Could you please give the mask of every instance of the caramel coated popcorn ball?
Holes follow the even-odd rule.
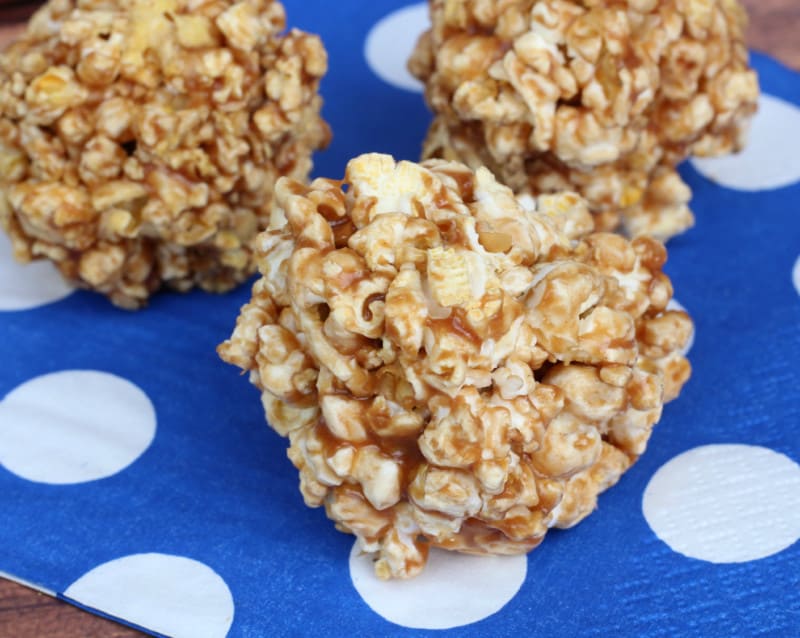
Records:
[[[599,229],[612,230],[621,225],[629,235],[649,234],[664,240],[692,226],[693,216],[687,205],[692,193],[674,168],[689,155],[708,156],[735,152],[743,147],[750,117],[756,109],[758,86],[755,73],[749,68],[743,33],[747,17],[737,0],[430,0],[432,28],[421,37],[408,66],[426,85],[426,98],[435,115],[422,155],[462,161],[474,168],[485,165],[519,194],[575,190],[587,199]]]
[[[49,257],[71,283],[107,294],[113,303],[130,309],[144,305],[150,294],[165,285],[182,291],[196,285],[213,292],[233,288],[255,270],[250,243],[266,225],[276,179],[284,174],[303,181],[310,172],[312,151],[327,144],[330,134],[320,115],[319,81],[327,67],[327,55],[318,37],[295,30],[286,32],[283,5],[273,0],[51,0],[32,17],[25,34],[0,57],[0,221],[12,240],[15,256],[22,261]]]
[[[260,392],[269,424],[290,441],[289,458],[300,471],[300,489],[308,506],[323,506],[339,530],[355,534],[364,551],[376,553],[375,571],[381,578],[414,576],[423,568],[430,546],[473,553],[516,554],[537,547],[550,527],[570,528],[594,510],[597,498],[642,454],[664,403],[677,397],[691,370],[681,351],[693,328],[687,314],[666,309],[673,288],[661,269],[667,254],[658,240],[592,232],[592,218],[582,198],[570,193],[518,199],[483,167],[474,172],[462,164],[432,159],[420,165],[373,153],[350,161],[344,182],[318,178],[309,187],[290,179],[279,179],[270,227],[256,239],[257,260],[261,274],[229,340],[218,348],[223,359],[247,371]]]

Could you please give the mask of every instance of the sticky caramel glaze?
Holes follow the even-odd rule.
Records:
[[[314,432],[322,444],[325,457],[329,458],[340,448],[346,445],[361,447],[375,446],[399,464],[400,468],[400,484],[402,488],[402,498],[407,499],[407,486],[416,470],[425,460],[417,444],[417,435],[402,437],[383,437],[376,435],[373,430],[367,429],[367,440],[355,444],[335,438],[321,415],[314,426]],[[368,414],[367,424],[370,428],[373,421],[388,419],[387,417],[377,414],[371,410],[371,399],[352,397],[364,402],[364,411]]]
[[[354,272],[343,271],[334,281],[340,288],[345,289],[355,286],[364,279],[368,277],[369,273],[363,270],[352,271]]]
[[[442,319],[435,319],[427,318],[426,325],[438,333],[454,333],[466,341],[475,345],[479,348],[483,340],[462,320],[460,311],[454,310],[449,317]]]
[[[374,303],[379,302],[385,302],[385,294],[381,293],[373,293],[366,298],[363,304],[362,311],[362,315],[365,321],[372,321],[373,317],[373,313],[370,306]]]
[[[356,227],[351,218],[345,214],[346,207],[345,194],[341,189],[343,180],[334,180],[320,179],[319,181],[328,185],[329,189],[325,191],[319,199],[316,210],[328,223],[333,233],[335,248],[341,248],[345,247],[350,236],[356,231]]]
[[[478,326],[479,333],[466,316],[461,308],[453,308],[449,317],[442,319],[426,318],[426,325],[436,333],[449,334],[456,334],[467,342],[477,347],[479,351],[486,339],[496,339],[507,333],[513,321],[524,313],[524,305],[510,296],[503,294],[502,304],[499,310],[482,326]]]
[[[474,187],[475,189],[474,178],[474,174],[471,172],[453,172],[448,174],[456,181],[460,193],[465,204],[473,203],[475,200]]]
[[[463,523],[459,532],[451,537],[439,542],[433,539],[428,539],[433,546],[448,550],[477,555],[495,555],[499,553],[510,555],[523,554],[528,552],[539,545],[544,538],[544,534],[535,538],[527,539],[523,542],[515,541],[511,546],[509,536],[498,529],[488,527],[486,522],[475,518],[469,518]],[[513,551],[509,551],[509,547],[513,547]]]
[[[346,246],[351,235],[356,231],[356,227],[351,219],[347,217],[342,218],[335,218],[329,222],[333,234],[335,247],[338,249]]]
[[[443,239],[447,245],[454,246],[469,246],[469,240],[465,235],[462,226],[453,219],[448,219],[448,220],[437,222],[436,225]]]
[[[448,550],[456,550],[472,554],[525,553],[538,546],[547,530],[541,523],[545,515],[557,504],[561,497],[560,490],[549,494],[546,488],[540,496],[540,505],[544,505],[538,519],[542,534],[530,538],[530,522],[509,519],[490,523],[477,517],[467,519],[458,533],[440,542],[419,532],[416,540],[424,545],[419,549],[427,554],[429,545]],[[360,447],[375,446],[399,464],[401,473],[400,480],[402,501],[408,499],[407,487],[418,468],[426,461],[419,449],[416,434],[405,437],[380,437],[368,429],[367,440],[356,444]],[[330,458],[341,447],[352,444],[334,437],[323,418],[319,417],[314,426],[314,436],[321,442],[325,457]],[[384,415],[376,415],[369,407],[371,401],[362,399],[364,403],[368,426],[374,421],[377,428],[381,427],[376,421],[389,419]],[[363,491],[358,484],[347,484],[336,488],[337,491],[351,491],[363,499]],[[510,541],[514,541],[514,551],[509,553],[508,548]],[[526,529],[516,529],[521,522]]]

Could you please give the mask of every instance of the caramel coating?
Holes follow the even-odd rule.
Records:
[[[350,161],[343,182],[317,178],[309,187],[285,177],[278,181],[271,227],[256,239],[260,277],[230,339],[217,348],[222,359],[247,371],[260,392],[269,425],[290,440],[289,457],[300,472],[300,489],[308,506],[323,506],[339,530],[355,534],[365,552],[377,552],[376,572],[382,578],[414,576],[422,569],[430,546],[475,553],[521,554],[538,545],[550,527],[571,527],[592,511],[599,493],[613,484],[644,450],[665,401],[675,398],[691,370],[681,351],[693,327],[686,313],[666,310],[673,289],[661,270],[667,254],[658,240],[591,232],[592,220],[585,203],[575,194],[548,195],[520,201],[488,171],[436,159],[418,165],[371,153]]]
[[[275,181],[284,174],[304,181],[311,167],[311,152],[326,145],[331,134],[319,115],[318,85],[327,68],[327,55],[318,37],[295,30],[285,32],[284,7],[274,0],[51,0],[32,17],[24,35],[0,56],[0,222],[10,236],[17,260],[50,258],[66,278],[78,286],[105,293],[115,305],[133,309],[145,305],[150,294],[164,285],[182,291],[196,285],[215,293],[232,288],[254,271],[251,242],[266,225]]]
[[[664,240],[692,226],[693,216],[687,205],[692,194],[674,167],[690,155],[713,156],[741,150],[758,95],[757,76],[748,66],[744,35],[746,15],[736,0],[591,0],[430,0],[432,28],[421,36],[408,67],[426,86],[426,98],[435,116],[423,149],[423,156],[462,161],[474,168],[485,165],[518,193],[574,190],[587,199],[599,229],[612,230],[621,225],[629,235],[649,234]]]

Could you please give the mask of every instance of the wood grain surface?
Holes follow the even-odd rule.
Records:
[[[133,638],[144,634],[110,621],[89,614],[60,601],[4,579],[0,578],[0,638]],[[750,14],[749,43],[752,48],[768,53],[794,69],[800,70],[800,3],[796,0],[743,0]],[[30,5],[23,2],[9,3],[0,1],[0,48],[6,45],[21,28],[19,21],[24,19],[30,12]]]

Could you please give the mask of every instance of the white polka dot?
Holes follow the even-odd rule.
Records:
[[[792,272],[792,280],[795,288],[798,294],[800,294],[800,256],[796,259]]]
[[[420,575],[408,580],[381,581],[375,576],[372,559],[366,555],[362,555],[356,542],[351,552],[349,562],[351,579],[356,590],[370,608],[388,621],[405,627],[423,629],[446,629],[477,622],[497,612],[515,596],[525,579],[527,568],[527,556],[474,556],[441,550],[432,549],[426,566]]]
[[[112,374],[87,370],[69,370],[38,376],[13,389],[0,404],[0,465],[21,477],[33,481],[52,484],[72,484],[108,477],[124,469],[140,456],[152,442],[156,427],[156,416],[151,401],[135,384]]]
[[[396,11],[383,18],[370,30],[366,40],[364,53],[368,64],[374,73],[386,82],[399,88],[418,92],[422,92],[422,84],[410,74],[406,65],[419,37],[430,25],[427,3],[419,3]]]
[[[0,231],[0,311],[14,311],[30,309],[60,300],[73,292],[73,288],[66,282],[51,262],[45,260],[35,261],[28,264],[20,264],[13,257],[10,239]]]
[[[176,638],[222,638],[227,635],[234,617],[234,603],[230,590],[224,581],[214,570],[200,562],[184,557],[153,553],[126,556],[103,564],[93,569],[74,582],[64,593],[66,597],[82,605],[135,624],[146,629]]]
[[[655,534],[675,551],[690,557],[717,563],[743,562],[767,557],[788,547],[800,538],[800,466],[782,454],[757,446],[730,444],[719,444],[699,447],[679,455],[660,468],[651,479],[644,493],[642,504],[644,516]]]
[[[759,99],[759,109],[753,120],[745,148],[741,153],[715,158],[695,158],[691,160],[695,169],[711,180],[733,189],[745,191],[759,191],[784,187],[800,180],[800,154],[796,151],[800,146],[800,108],[788,102],[767,94],[762,94]]]
[[[681,351],[682,356],[686,356],[689,352],[694,344],[695,336],[695,329],[694,325],[693,325],[691,334],[688,341],[684,347]],[[674,310],[688,312],[684,306],[679,302],[675,298],[671,298],[667,305],[667,310]]]

